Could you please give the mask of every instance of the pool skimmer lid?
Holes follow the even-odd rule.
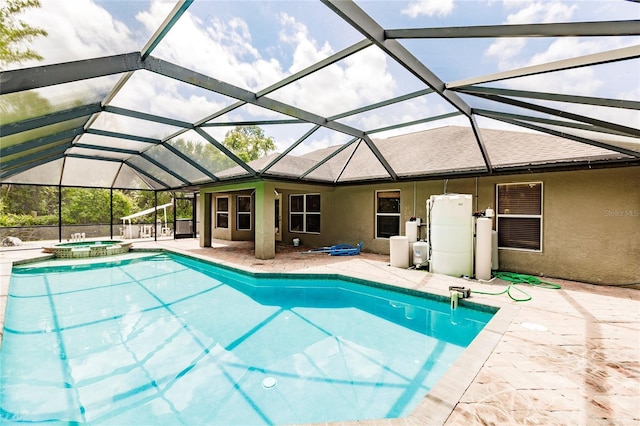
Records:
[[[275,378],[271,377],[266,377],[262,382],[262,386],[266,389],[270,389],[276,386],[277,382]]]

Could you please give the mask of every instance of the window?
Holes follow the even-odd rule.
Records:
[[[229,201],[228,197],[216,197],[216,228],[223,228],[227,229],[229,226]]]
[[[237,196],[237,215],[236,230],[251,230],[251,196]]]
[[[298,194],[294,195],[290,195],[289,200],[290,211],[289,220],[289,228],[290,232],[310,233],[320,233],[321,212],[320,199],[320,194]]]
[[[497,222],[498,244],[499,248],[505,248],[541,251],[542,245],[542,182],[531,182],[533,183],[497,184]]]
[[[400,235],[400,191],[378,191],[376,194],[376,238],[389,238],[392,236]]]

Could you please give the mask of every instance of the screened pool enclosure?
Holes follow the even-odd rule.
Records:
[[[42,0],[41,7],[25,11],[19,18],[49,34],[31,40],[27,47],[44,57],[39,61],[5,64],[0,76],[0,179],[3,186],[22,184],[56,188],[89,188],[124,191],[149,191],[160,198],[144,208],[165,204],[167,198],[197,193],[201,187],[270,179],[327,185],[339,185],[600,167],[640,165],[640,3],[629,1],[472,2],[370,1],[89,1],[65,2]],[[453,154],[448,139],[431,144],[418,163],[410,151],[394,149],[392,136],[404,135],[403,144],[416,132],[455,125],[468,135]],[[246,158],[224,141],[226,134],[239,126],[257,126],[275,141],[275,149],[257,158]],[[547,155],[540,159],[526,147],[533,134],[547,138]],[[498,134],[503,130],[527,135],[503,144]],[[118,224],[121,219],[112,213],[108,224]]]

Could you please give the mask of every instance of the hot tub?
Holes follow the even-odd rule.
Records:
[[[58,258],[75,258],[94,257],[114,255],[125,253],[130,250],[132,243],[121,240],[101,240],[97,241],[77,241],[57,244],[43,248],[45,253],[52,253]]]

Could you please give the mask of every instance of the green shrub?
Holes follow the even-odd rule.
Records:
[[[0,215],[0,226],[5,227],[21,227],[34,226],[57,225],[58,221],[57,215],[51,215],[35,216],[24,214],[17,214],[9,213],[7,214]]]

